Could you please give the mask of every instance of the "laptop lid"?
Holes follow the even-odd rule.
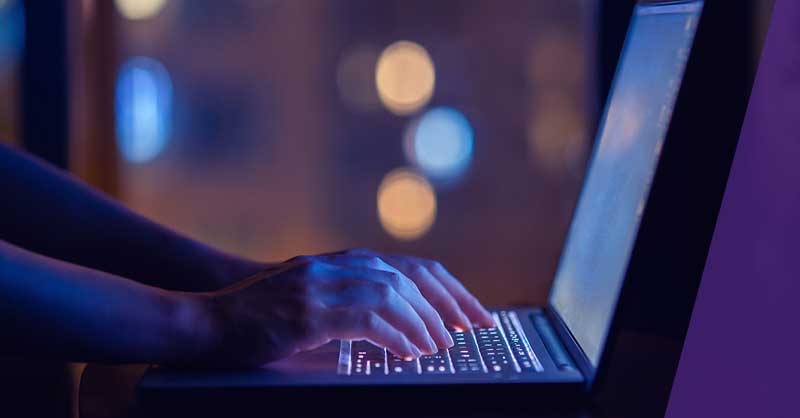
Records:
[[[600,125],[594,148],[549,297],[549,307],[580,350],[588,367],[589,381],[599,365],[639,230],[640,224],[672,116],[703,5],[702,1],[640,3],[635,8]]]

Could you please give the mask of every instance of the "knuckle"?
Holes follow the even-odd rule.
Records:
[[[415,263],[410,266],[410,270],[413,275],[421,277],[422,276],[426,275],[427,272],[428,274],[428,270],[424,265],[416,263]]]
[[[382,268],[386,266],[386,264],[381,258],[373,256],[368,256],[367,261],[369,267],[374,268]]]
[[[358,255],[352,255],[350,256],[353,261],[357,261],[359,265],[362,265],[367,268],[372,269],[379,269],[381,266],[381,260],[375,257],[366,255],[356,254]]]
[[[403,278],[399,273],[393,272],[388,272],[386,276],[387,284],[394,288],[399,288],[403,283]]]
[[[453,298],[445,295],[438,294],[429,299],[430,302],[441,309],[444,309],[452,312],[456,312],[460,309],[458,305]]]
[[[393,290],[391,285],[387,283],[381,282],[375,282],[373,286],[374,286],[374,290],[379,301],[384,303],[390,300]]]
[[[438,270],[443,269],[443,268],[442,264],[438,261],[434,260],[425,260],[424,264],[431,270]]]
[[[324,264],[310,257],[301,262],[299,266],[300,272],[308,275],[312,275],[320,272],[324,268]]]
[[[378,330],[379,326],[379,319],[377,315],[371,312],[367,312],[362,315],[361,321],[363,329],[367,332],[374,332]]]
[[[442,305],[446,303],[449,298],[446,294],[438,290],[434,290],[425,295],[425,297],[431,304],[436,305]]]

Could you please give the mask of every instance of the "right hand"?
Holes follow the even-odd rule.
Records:
[[[206,294],[214,331],[214,353],[209,361],[215,366],[249,367],[255,366],[318,347],[335,339],[365,339],[401,357],[409,358],[437,352],[441,348],[450,348],[454,343],[439,314],[423,296],[413,281],[396,269],[378,258],[350,257],[339,258],[334,264],[324,257],[296,257],[219,291]]]

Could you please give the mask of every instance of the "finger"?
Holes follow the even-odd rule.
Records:
[[[329,311],[324,322],[328,338],[335,339],[349,339],[356,340],[365,339],[378,346],[387,348],[391,352],[400,357],[407,358],[411,357],[418,358],[421,354],[420,350],[402,333],[378,315],[372,312],[342,308]]]
[[[406,273],[416,284],[420,291],[424,296],[438,311],[444,319],[447,324],[461,330],[466,330],[472,328],[472,321],[463,311],[456,300],[438,279],[426,268],[421,264],[412,259],[401,256],[387,256],[387,261]]]
[[[374,277],[392,286],[411,306],[422,319],[428,332],[433,338],[435,346],[441,348],[449,348],[453,346],[454,342],[448,331],[442,318],[439,313],[422,294],[416,284],[406,275],[380,258],[368,256],[351,256],[332,255],[328,256],[321,256],[321,259],[328,263],[366,269],[373,269],[383,272]]]
[[[411,342],[415,344],[424,354],[432,355],[438,352],[437,344],[430,334],[424,321],[418,313],[413,308],[410,303],[395,291],[388,291],[389,296],[385,299],[383,304],[377,308],[376,312],[385,320],[407,336]],[[379,292],[384,293],[383,286]]]
[[[461,308],[474,324],[478,324],[484,327],[494,327],[495,325],[492,316],[482,305],[475,296],[468,291],[459,280],[458,280],[438,262],[434,262],[428,261],[428,270],[436,277],[455,299]]]
[[[318,265],[326,267],[328,279],[327,284],[333,292],[328,292],[323,302],[327,306],[336,308],[367,309],[376,313],[398,330],[404,333],[409,340],[423,352],[431,354],[438,351],[435,343],[428,331],[423,320],[407,301],[387,282],[386,276],[396,276],[396,274],[382,271],[339,266],[316,261]]]

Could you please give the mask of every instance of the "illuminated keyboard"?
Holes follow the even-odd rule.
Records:
[[[396,356],[384,349],[365,341],[342,341],[340,351],[338,373],[357,376],[403,374],[410,375],[493,374],[540,372],[544,369],[533,351],[516,313],[512,311],[500,311],[492,314],[496,325],[492,328],[478,328],[464,332],[453,330],[451,334],[455,343],[453,347],[441,350],[436,354],[408,360]]]

